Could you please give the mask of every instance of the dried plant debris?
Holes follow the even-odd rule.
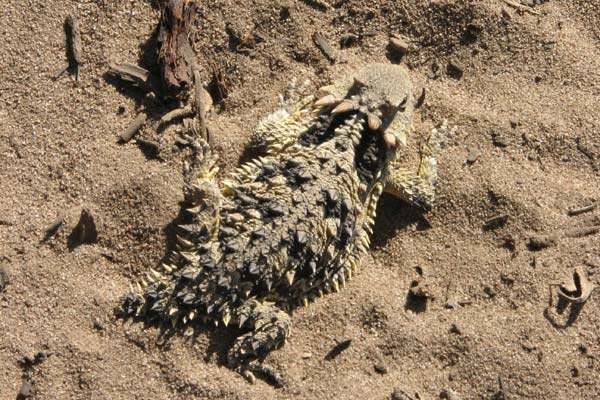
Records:
[[[49,225],[48,225],[44,231],[44,236],[43,234],[42,242],[44,242],[48,240],[54,236],[58,231],[64,222],[66,217],[66,213],[64,213],[60,215]]]
[[[352,342],[352,339],[345,339],[340,341],[325,355],[324,359],[328,361],[332,360],[339,356],[341,353],[349,348]]]
[[[595,210],[597,208],[598,204],[597,202],[594,202],[590,204],[579,208],[569,209],[566,213],[570,216],[575,216]]]
[[[540,15],[540,13],[534,10],[532,7],[521,4],[514,0],[503,0],[506,4],[520,11],[522,11],[530,13],[536,15]]]
[[[411,396],[404,391],[398,388],[394,388],[390,398],[392,400],[417,400],[417,398]]]
[[[542,234],[530,236],[528,243],[529,250],[534,251],[538,251],[556,245],[561,238],[581,238],[587,236],[596,234],[600,232],[600,225],[592,225],[590,226],[586,226],[568,229],[564,231],[551,234]]]
[[[162,81],[166,94],[176,96],[184,89],[193,86],[193,71],[198,69],[194,53],[188,39],[197,16],[197,9],[198,5],[196,0],[169,0],[162,10],[158,40],[160,45],[158,56],[158,62],[161,69]]]
[[[395,33],[391,35],[389,41],[389,45],[390,49],[396,52],[399,56],[403,56],[407,53],[409,49],[409,45],[405,37],[399,34]]]
[[[67,71],[74,75],[77,83],[79,80],[79,71],[80,67],[83,62],[82,55],[82,46],[81,35],[78,20],[76,16],[71,14],[66,17],[64,25],[64,29],[66,36],[66,49],[68,65],[55,74],[54,79],[55,80],[59,78]]]
[[[486,220],[483,225],[483,230],[486,231],[494,230],[504,226],[508,222],[509,218],[509,215],[505,214],[498,214]]]
[[[98,234],[94,217],[91,210],[87,208],[82,208],[79,220],[68,239],[68,244],[70,248],[83,244],[95,243],[98,239]]]
[[[119,135],[119,140],[124,143],[125,143],[132,139],[143,127],[146,123],[147,119],[147,114],[141,111],[137,116],[128,126],[124,132]]]
[[[7,266],[8,262],[5,260],[0,259],[0,293],[4,292],[9,283],[9,276],[7,270]]]
[[[594,283],[590,281],[583,266],[577,266],[574,271],[572,276],[572,280],[566,283],[561,284],[557,292],[560,297],[572,303],[579,304],[585,303],[588,300],[592,293],[597,287]]]
[[[122,64],[109,64],[108,74],[119,78],[124,81],[132,84],[147,92],[152,92],[153,90],[150,80],[150,75],[149,71],[139,66],[127,63]]]
[[[336,61],[337,57],[336,51],[334,49],[325,38],[322,34],[316,32],[313,36],[314,42],[328,60],[333,63]]]
[[[34,398],[34,397],[36,393],[35,385],[25,378],[22,383],[21,387],[16,397],[17,400],[24,400]]]

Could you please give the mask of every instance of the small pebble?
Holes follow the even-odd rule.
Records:
[[[450,400],[461,400],[461,397],[454,391],[450,389],[445,389],[440,393],[440,397],[441,399]]]
[[[391,48],[396,51],[399,55],[403,56],[404,55],[408,52],[409,45],[408,44],[401,36],[397,35],[392,35],[389,42]]]
[[[352,46],[357,43],[358,39],[358,36],[352,33],[345,33],[340,36],[340,47],[343,48],[347,48]]]
[[[497,147],[505,148],[508,147],[509,144],[506,138],[503,136],[497,133],[493,133],[492,136],[492,140],[493,144]]]
[[[447,71],[448,75],[456,79],[460,79],[463,76],[465,68],[464,67],[461,63],[456,60],[450,60],[447,67]]]
[[[105,326],[100,319],[96,318],[95,318],[93,322],[93,326],[96,330],[100,331],[104,331],[106,328]]]
[[[396,388],[395,387],[391,395],[391,400],[415,400],[405,392],[403,390]]]
[[[7,286],[9,282],[8,274],[5,267],[1,261],[0,263],[0,293],[4,291]]]
[[[556,238],[544,235],[536,235],[529,238],[528,246],[529,250],[537,251],[556,245]]]
[[[35,387],[33,384],[26,380],[23,381],[23,382],[20,390],[16,397],[17,400],[22,400],[32,398],[35,394]]]
[[[452,323],[450,327],[450,332],[454,334],[460,335],[462,334],[462,330],[460,328],[456,323]]]
[[[481,152],[477,149],[471,149],[468,154],[466,160],[466,164],[469,165],[473,165],[479,158],[481,154]]]

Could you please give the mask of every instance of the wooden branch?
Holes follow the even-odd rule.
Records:
[[[158,60],[161,70],[162,80],[166,94],[176,96],[185,88],[191,87],[193,83],[193,70],[197,69],[195,55],[188,41],[190,31],[196,20],[197,5],[196,0],[169,0],[162,12],[158,41],[160,46],[158,56]]]
[[[82,63],[82,46],[81,37],[78,20],[73,14],[67,16],[65,23],[65,30],[67,37],[67,53],[69,65],[69,69],[74,72],[76,81],[79,81],[79,67]]]
[[[125,131],[119,135],[120,141],[125,143],[129,141],[145,124],[147,119],[147,115],[145,112],[141,112],[129,125]]]
[[[145,69],[136,65],[126,63],[117,65],[113,64],[109,64],[109,69],[108,73],[117,77],[125,81],[136,85],[146,92],[153,92],[152,87],[149,80],[150,78],[150,73]]]

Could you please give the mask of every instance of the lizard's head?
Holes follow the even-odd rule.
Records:
[[[412,115],[414,106],[411,81],[405,68],[397,65],[379,64],[369,64],[355,73],[350,81],[322,88],[323,97],[316,101],[317,106],[334,106],[330,113],[335,114],[347,113],[352,111],[361,113],[365,118],[369,129],[382,135],[382,139],[391,152],[395,152],[401,144],[405,144],[407,135],[412,125]]]

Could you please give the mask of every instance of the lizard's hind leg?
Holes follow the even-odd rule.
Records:
[[[231,367],[236,369],[250,381],[254,381],[254,372],[268,378],[276,386],[283,385],[281,375],[258,360],[263,358],[272,350],[281,346],[290,334],[291,326],[291,320],[290,315],[274,304],[265,301],[249,300],[236,311],[240,327],[251,327],[251,331],[237,338],[228,355],[228,362]]]

